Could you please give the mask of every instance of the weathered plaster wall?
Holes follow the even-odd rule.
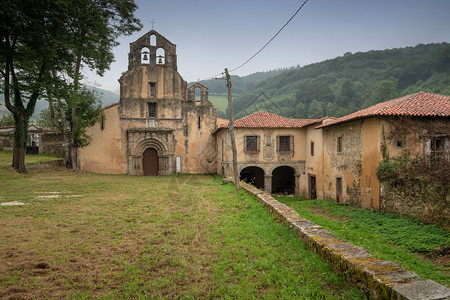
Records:
[[[394,213],[399,215],[418,219],[426,223],[431,223],[439,225],[449,230],[450,202],[450,182],[445,185],[430,182],[430,180],[425,167],[419,175],[408,172],[408,175],[412,177],[405,180],[392,180],[386,179],[381,182],[380,197],[380,210],[385,212]],[[382,120],[381,125],[384,130],[385,142],[387,147],[387,151],[391,160],[397,158],[406,153],[412,159],[418,159],[426,164],[427,158],[424,150],[427,137],[439,136],[441,137],[450,135],[450,123],[447,119],[395,118],[386,118]],[[400,148],[397,141],[402,141]],[[440,164],[436,167],[445,166]]]
[[[104,130],[100,129],[102,124],[98,123],[88,129],[87,134],[91,136],[91,142],[87,147],[80,149],[80,161],[81,169],[86,171],[99,173],[116,174],[126,174],[127,172],[126,150],[122,141],[124,135],[120,127],[119,110],[119,106],[117,105],[103,110],[105,119],[104,124]]]
[[[381,160],[381,155],[380,150],[382,133],[379,119],[375,118],[367,119],[363,121],[361,130],[362,146],[362,162],[360,183],[361,189],[361,199],[362,201],[361,206],[364,208],[379,209],[379,192],[380,188],[379,181],[376,174],[377,173],[377,169]]]
[[[323,168],[323,154],[322,129],[315,129],[316,125],[317,126],[321,124],[315,124],[305,128],[306,132],[305,143],[304,142],[306,159],[305,170],[305,175],[300,177],[300,195],[308,197],[309,194],[308,175],[316,176],[317,198],[325,198],[324,192]],[[315,143],[314,144],[314,155],[311,155],[311,142]]]
[[[386,145],[390,157],[397,157],[407,150],[412,157],[424,157],[424,142],[427,137],[444,136],[450,136],[450,123],[448,118],[383,118],[380,122],[381,128],[384,128]],[[398,147],[397,141],[402,141],[402,147]]]
[[[259,167],[264,170],[265,175],[270,175],[274,169],[280,166],[289,166],[293,168],[297,174],[304,174],[305,170],[305,159],[306,157],[305,142],[306,131],[302,128],[279,128],[273,129],[267,128],[263,129],[259,128],[235,128],[235,135],[238,158],[239,172],[246,167],[255,166]],[[227,129],[221,131],[217,134],[218,162],[218,167],[217,172],[222,175],[222,166],[225,171],[224,176],[233,176],[232,165],[232,156],[230,135]],[[293,150],[289,153],[282,153],[277,150],[277,136],[289,136],[293,139]],[[259,151],[253,152],[245,152],[245,136],[249,135],[254,136],[258,136],[259,144]]]
[[[349,123],[338,126],[327,127],[323,128],[323,149],[324,153],[323,158],[323,178],[324,182],[323,187],[324,198],[331,199],[336,199],[336,178],[342,178],[342,190],[343,202],[361,206],[362,202],[361,195],[361,187],[360,183],[362,164],[362,141],[361,137],[362,125],[362,120]],[[342,137],[342,152],[337,152],[337,143],[338,137]]]

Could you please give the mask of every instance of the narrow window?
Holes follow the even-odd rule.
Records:
[[[151,97],[155,97],[156,95],[156,83],[152,82],[149,83],[150,87],[150,95]]]
[[[154,34],[153,33],[150,37],[150,46],[156,46],[156,35]]]
[[[279,139],[279,151],[282,152],[289,152],[291,149],[291,143],[290,136],[280,136]]]
[[[152,118],[156,118],[156,108],[157,104],[154,102],[149,102],[148,105],[148,117]]]
[[[337,137],[337,151],[338,153],[342,152],[343,149],[342,136],[338,136],[340,137]]]
[[[105,119],[103,115],[101,117],[101,122],[100,123],[101,127],[101,131],[103,131],[105,128]]]
[[[198,116],[198,129],[201,129],[201,116]]]
[[[245,151],[248,152],[252,152],[258,151],[258,137],[256,136],[245,136]]]
[[[311,157],[312,156],[314,156],[314,142],[311,141],[310,148]]]

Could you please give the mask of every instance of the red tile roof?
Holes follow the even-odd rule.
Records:
[[[292,119],[284,117],[264,111],[259,111],[257,112],[234,121],[234,127],[239,128],[295,128],[304,126],[309,121],[314,121],[316,120],[298,119]]]
[[[420,117],[450,117],[450,96],[446,96],[432,93],[427,93],[422,91],[417,93],[380,103],[324,124],[317,127],[317,128],[321,128],[365,118],[379,116],[397,116]]]
[[[235,128],[299,128],[318,122],[319,119],[292,119],[281,116],[264,111],[259,111],[257,112],[239,119],[235,120],[233,124]],[[228,128],[228,124],[224,124],[217,128],[213,133],[220,131],[221,129]]]

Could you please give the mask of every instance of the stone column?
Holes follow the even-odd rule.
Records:
[[[296,174],[294,175],[295,177],[295,190],[294,192],[296,196],[299,196],[300,194],[300,180],[301,174]]]
[[[272,190],[272,175],[264,175],[264,189],[267,193],[271,194]]]

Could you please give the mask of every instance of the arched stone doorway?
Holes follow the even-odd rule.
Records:
[[[159,160],[157,151],[153,148],[148,148],[144,151],[143,156],[143,166],[144,176],[158,176],[159,170]]]
[[[286,166],[281,166],[274,169],[272,173],[272,193],[295,194],[295,171],[292,167]]]
[[[241,180],[242,180],[253,185],[257,188],[262,189],[264,189],[264,170],[258,167],[252,166],[251,167],[247,167],[241,170],[240,175]]]

